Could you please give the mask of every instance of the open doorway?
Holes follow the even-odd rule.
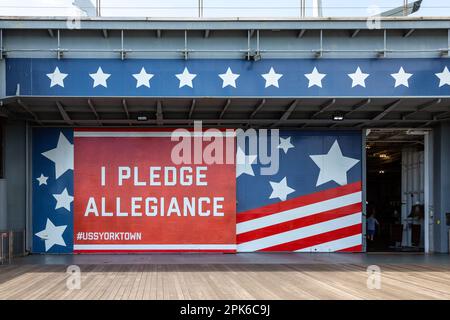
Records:
[[[425,131],[416,130],[372,129],[366,133],[367,184],[366,211],[366,247],[368,252],[423,252],[425,245],[425,157]]]

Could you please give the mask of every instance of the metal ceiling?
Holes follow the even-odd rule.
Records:
[[[60,97],[7,97],[0,102],[0,114],[12,120],[26,120],[36,125],[46,126],[191,126],[195,120],[202,120],[205,126],[247,127],[312,128],[424,128],[431,127],[438,122],[450,119],[450,98],[435,99],[431,98],[323,98],[290,99],[282,98],[235,98],[231,99],[221,98],[154,98],[126,97],[122,98],[94,97],[90,98]],[[343,121],[335,121],[336,116],[343,117]]]

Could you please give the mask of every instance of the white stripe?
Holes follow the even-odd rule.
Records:
[[[118,131],[74,131],[74,137],[138,137],[235,137],[235,132],[228,131],[224,132],[208,131],[201,132],[171,131],[147,131],[143,132],[137,131],[128,131],[124,132]]]
[[[285,243],[292,241],[297,240],[346,227],[361,223],[362,216],[361,212],[357,213],[331,220],[308,226],[265,237],[240,244],[238,244],[237,249],[240,252],[250,252]]]
[[[124,244],[74,244],[74,250],[236,250],[236,244],[176,244],[154,245]]]
[[[255,219],[238,223],[237,226],[237,234],[239,234],[258,229],[270,226],[276,224],[300,218],[308,216],[322,212],[357,203],[362,202],[361,193],[360,191],[358,192],[312,204],[292,209],[278,213]]]
[[[352,247],[362,244],[362,234],[355,235],[340,239],[319,244],[319,245],[309,247],[298,250],[295,252],[333,252]]]

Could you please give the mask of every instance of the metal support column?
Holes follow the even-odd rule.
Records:
[[[188,58],[188,38],[187,40],[188,35],[188,31],[186,30],[184,30],[184,52],[183,50],[184,59],[187,60]]]
[[[368,133],[367,129],[363,129],[362,132],[362,151],[361,149],[362,155],[362,211],[362,251],[367,253],[367,249],[366,226],[366,221],[367,213],[366,209],[367,193],[367,164],[366,157],[367,153],[366,148],[366,138]]]
[[[25,200],[26,200],[25,207],[25,226],[24,235],[25,241],[23,245],[25,247],[25,251],[31,251],[32,241],[32,183],[31,160],[31,149],[32,147],[30,142],[32,133],[29,122],[25,124],[25,164],[26,171],[25,176],[26,181]]]
[[[101,0],[96,0],[96,15],[97,17],[101,17]]]
[[[306,0],[300,0],[300,17],[303,18],[306,16]]]
[[[424,238],[424,252],[429,253],[434,251],[433,238],[434,210],[433,201],[432,202],[433,196],[433,133],[430,131],[425,133],[424,140]]]
[[[203,0],[198,0],[198,16],[199,18],[203,18]]]
[[[121,53],[120,51],[121,60],[124,60],[126,55],[126,53],[124,49],[124,31],[122,28],[121,33]]]
[[[3,29],[0,29],[0,60],[4,59],[3,58]]]

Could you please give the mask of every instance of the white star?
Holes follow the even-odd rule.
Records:
[[[237,74],[234,74],[230,68],[229,66],[226,72],[227,73],[219,74],[219,76],[223,81],[222,88],[224,88],[227,86],[231,86],[235,88],[236,88],[236,82],[237,78],[241,75]]]
[[[265,80],[266,81],[265,85],[265,89],[266,88],[270,86],[274,86],[278,88],[279,88],[279,84],[278,83],[279,79],[284,75],[282,74],[278,74],[275,72],[273,67],[271,67],[269,72],[261,75]]]
[[[280,144],[278,146],[279,149],[283,149],[284,153],[286,154],[290,148],[294,148],[294,146],[290,143],[291,137],[283,138],[280,137]]]
[[[56,85],[58,85],[62,87],[64,87],[64,80],[67,76],[69,74],[61,73],[58,67],[56,67],[53,73],[50,73],[46,74],[49,79],[51,80],[50,87],[52,87]]]
[[[150,80],[153,78],[154,74],[148,73],[146,71],[144,67],[143,66],[140,72],[141,73],[133,74],[133,77],[137,80],[136,87],[137,88],[139,88],[141,86],[145,86],[149,88],[150,88]]]
[[[62,236],[67,226],[68,225],[56,226],[52,223],[50,219],[47,218],[46,226],[45,229],[35,234],[35,235],[44,240],[45,240],[45,250],[48,251],[55,245],[67,246]]]
[[[236,178],[243,174],[247,174],[253,176],[255,175],[252,166],[255,162],[258,156],[254,155],[249,155],[247,156],[242,149],[238,147],[236,155]]]
[[[39,182],[39,186],[43,185],[43,184],[47,185],[47,183],[48,177],[45,176],[41,173],[40,177],[39,177],[35,179]]]
[[[269,198],[271,199],[276,198],[278,198],[283,201],[287,199],[287,195],[291,193],[295,192],[295,189],[291,188],[287,185],[287,178],[285,177],[279,182],[275,182],[269,181],[270,184],[272,188],[272,192]]]
[[[55,179],[57,179],[62,175],[68,170],[73,170],[73,146],[67,139],[61,131],[60,133],[58,141],[56,148],[46,151],[41,154],[55,163]]]
[[[437,73],[435,74],[439,79],[440,80],[439,87],[441,87],[445,85],[449,85],[450,87],[450,73],[447,67],[445,67],[443,71],[441,73]]]
[[[313,86],[317,86],[321,88],[322,88],[322,79],[327,75],[319,73],[316,67],[314,67],[313,71],[310,73],[309,74],[305,74],[305,77],[308,78],[309,82],[308,87],[309,88]]]
[[[348,74],[348,75],[352,80],[352,88],[359,85],[365,88],[366,87],[365,82],[366,79],[370,74],[363,73],[358,65],[356,72],[355,70],[355,73],[353,73]]]
[[[55,210],[60,208],[64,208],[70,212],[70,205],[73,201],[73,196],[69,196],[68,192],[66,187],[61,194],[53,194],[53,196],[57,201],[55,208]]]
[[[99,67],[96,73],[89,74],[92,79],[94,80],[93,87],[94,88],[100,85],[106,88],[107,88],[107,79],[112,75],[110,74],[104,73],[101,67]]]
[[[399,87],[397,86],[403,85],[407,87],[409,87],[408,79],[414,74],[408,73],[406,73],[403,68],[404,67],[401,67],[398,73],[394,73],[390,75],[395,79],[395,86],[393,87]]]
[[[347,184],[347,171],[349,170],[359,162],[359,160],[348,157],[343,156],[339,144],[337,140],[335,141],[330,149],[327,154],[319,155],[310,155],[311,158],[320,169],[320,173],[317,180],[316,187],[329,181],[335,181],[338,185],[343,185]]]
[[[185,67],[183,73],[179,74],[176,74],[176,77],[180,80],[179,87],[180,88],[184,86],[188,86],[192,88],[193,88],[193,79],[198,75],[194,74],[191,74],[187,68],[188,67]]]

